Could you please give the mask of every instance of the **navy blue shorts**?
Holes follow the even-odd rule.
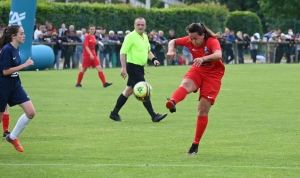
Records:
[[[21,104],[25,102],[30,100],[30,99],[21,85],[21,81],[20,81],[19,77],[0,77],[0,112],[4,112],[7,104],[11,107],[15,105]]]
[[[145,81],[144,74],[144,67],[142,66],[130,63],[127,63],[127,71],[128,77],[127,86],[132,86],[130,87],[134,88],[135,84],[142,81]]]

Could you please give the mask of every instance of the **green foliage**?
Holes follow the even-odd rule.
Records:
[[[225,24],[230,30],[241,31],[244,33],[249,33],[247,34],[252,35],[257,32],[261,34],[262,34],[262,27],[260,18],[254,13],[247,11],[234,11],[229,14],[226,19]]]
[[[176,36],[181,36],[186,35],[185,28],[188,25],[193,22],[200,22],[204,23],[214,31],[221,31],[224,26],[221,19],[228,14],[228,9],[224,6],[213,4],[202,3],[183,7],[181,6],[173,6],[168,9],[161,9],[153,8],[150,10],[140,7],[135,7],[125,4],[109,4],[111,5],[95,3],[92,4],[88,3],[73,3],[69,4],[61,3],[57,3],[39,2],[37,8],[37,13],[36,18],[38,23],[43,23],[47,20],[52,22],[55,28],[60,28],[61,23],[65,23],[69,25],[73,24],[78,29],[89,26],[89,24],[94,24],[97,26],[102,26],[109,30],[133,30],[133,25],[134,19],[141,16],[147,20],[147,30],[149,33],[152,29],[161,30],[166,32],[170,29],[176,29]]]
[[[261,9],[264,13],[264,16],[270,18],[298,18],[299,20],[300,14],[300,10],[299,12],[300,7],[300,3],[299,0],[291,0],[283,2],[274,1],[266,0],[258,0],[259,6],[260,4]]]
[[[257,4],[257,0],[242,0],[244,1],[238,0],[219,0],[220,4],[225,5],[227,6],[230,12],[235,11],[250,11],[256,13],[258,12],[260,8],[258,2]]]
[[[9,19],[9,15],[11,3],[10,1],[6,1],[2,2],[1,0],[0,5],[0,10],[1,14],[2,14],[4,15],[0,15],[0,24],[7,24],[9,20],[7,19]]]
[[[288,29],[292,28],[295,32],[299,31],[300,23],[300,10],[299,12],[300,5],[299,0],[294,0],[286,1],[282,3],[278,3],[277,1],[262,0],[258,0],[258,2],[265,17],[269,18],[266,22],[267,27],[272,29],[281,28],[284,33],[287,33]]]

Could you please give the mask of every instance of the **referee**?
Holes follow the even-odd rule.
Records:
[[[120,55],[120,59],[122,67],[121,72],[121,76],[125,79],[128,74],[128,79],[126,88],[120,95],[117,100],[116,104],[113,110],[110,114],[110,118],[115,121],[122,121],[120,115],[118,114],[120,110],[124,105],[130,95],[132,95],[135,84],[141,81],[145,81],[144,74],[144,67],[147,63],[148,58],[149,60],[150,58],[155,66],[159,66],[159,61],[155,58],[153,54],[150,50],[150,44],[147,36],[144,32],[146,28],[146,20],[140,17],[135,19],[134,26],[135,30],[127,35],[126,36],[121,48]],[[149,101],[143,102],[144,107],[146,108],[151,117],[153,122],[158,122],[165,118],[168,114],[159,114],[154,112],[150,99]],[[126,59],[127,61],[127,67],[126,64]]]

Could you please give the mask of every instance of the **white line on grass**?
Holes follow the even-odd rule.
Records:
[[[90,166],[99,167],[106,167],[110,166],[119,167],[163,167],[202,167],[221,168],[238,168],[257,169],[281,169],[296,170],[300,170],[300,167],[277,166],[225,166],[219,165],[221,166],[216,165],[212,165],[192,164],[22,164],[4,163],[0,163],[0,166],[46,166],[70,166],[79,167],[77,166],[84,167],[92,167]]]

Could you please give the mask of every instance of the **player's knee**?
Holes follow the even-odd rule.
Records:
[[[26,115],[29,119],[33,119],[36,113],[34,109],[29,111],[28,112],[27,110]]]
[[[134,93],[133,92],[132,90],[125,90],[123,93],[124,96],[128,98],[130,96]]]
[[[204,116],[208,115],[210,108],[209,106],[208,108],[208,106],[204,104],[200,104],[198,107],[198,115],[200,116]]]

